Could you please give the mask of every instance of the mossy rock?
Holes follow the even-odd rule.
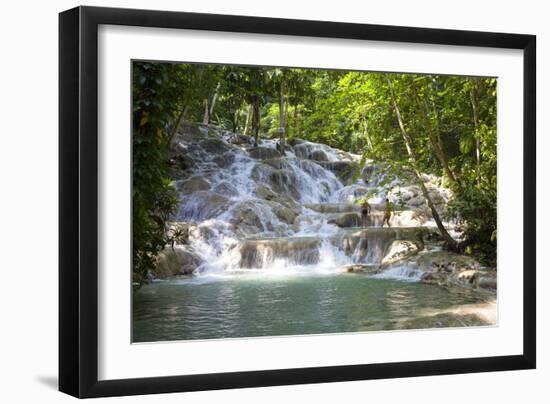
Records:
[[[253,158],[262,160],[265,159],[271,159],[281,157],[281,154],[276,149],[264,147],[254,147],[249,150],[249,155]]]
[[[209,153],[216,154],[222,154],[230,150],[230,146],[222,140],[218,138],[210,138],[204,140],[199,143],[200,147],[205,151]]]
[[[190,194],[194,192],[201,191],[205,191],[209,190],[211,186],[209,181],[204,178],[205,177],[199,176],[195,176],[185,181],[178,183],[178,190],[185,194]]]
[[[155,275],[158,278],[168,278],[180,275],[191,275],[195,269],[199,267],[203,260],[188,246],[175,246],[174,249],[170,248],[166,248],[159,253],[156,260]]]

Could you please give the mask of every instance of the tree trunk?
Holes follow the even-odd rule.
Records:
[[[294,108],[292,122],[292,132],[294,136],[295,134],[296,132],[297,134],[298,125],[297,120],[298,122],[298,103]]]
[[[470,99],[472,108],[473,116],[474,131],[475,143],[476,169],[477,186],[479,186],[481,181],[480,166],[480,141],[478,131],[478,112],[476,98],[475,90],[477,90],[477,84],[475,80],[471,89],[470,90]]]
[[[244,131],[243,134],[246,135],[250,132],[251,124],[253,113],[253,106],[251,103],[248,107],[246,118]]]
[[[258,147],[258,142],[260,123],[260,107],[258,101],[255,101],[253,105],[253,125],[254,143],[254,147]]]
[[[416,153],[412,147],[410,139],[407,133],[399,110],[390,79],[386,78],[390,92],[392,102],[397,118],[403,141],[405,145],[413,171],[417,179],[418,183],[431,211],[433,217],[441,234],[451,250],[458,251],[458,244],[450,235],[444,227],[438,212],[430,197],[421,175],[417,162]]]
[[[442,144],[441,138],[439,133],[439,129],[434,130],[431,126],[429,117],[428,116],[426,121],[427,125],[427,131],[429,139],[435,154],[439,161],[446,175],[449,179],[451,181],[461,189],[461,184],[450,169],[448,164],[448,160],[443,149]],[[427,103],[425,103],[425,108],[428,109]]]
[[[205,108],[204,111],[203,118],[203,122],[201,122],[205,125],[208,125],[209,123],[209,106],[208,99],[207,97],[204,101]]]
[[[233,115],[232,128],[233,133],[237,133],[238,129],[239,117],[239,109],[237,109],[234,113]]]
[[[427,99],[421,100],[418,94],[418,89],[416,85],[412,84],[415,91],[415,95],[424,123],[425,129],[435,154],[441,165],[444,172],[448,179],[459,188],[462,188],[461,184],[450,169],[448,164],[448,160],[443,149],[441,138],[439,131],[439,123],[434,104],[432,106],[434,110],[436,128],[434,130],[430,116],[431,114]]]
[[[285,107],[284,94],[284,89],[282,81],[280,85],[279,98],[279,114],[280,112],[279,121],[279,128],[280,138],[279,142],[280,148],[279,152],[283,153],[285,146],[286,139],[285,132],[286,131],[285,127],[286,119],[285,115],[286,115]]]
[[[214,108],[218,97],[219,91],[221,84],[221,82],[218,82],[213,96],[210,104],[209,115],[209,117],[212,117],[214,114]]]
[[[369,150],[373,150],[373,145],[371,137],[369,132],[368,127],[367,119],[365,118],[363,119],[362,120],[362,124],[364,132],[367,142],[367,146]]]
[[[167,151],[169,150],[174,138],[181,123],[188,109],[188,105],[184,105],[186,106],[180,110],[180,112],[176,118],[175,124],[174,124],[169,133],[168,141],[167,146]]]

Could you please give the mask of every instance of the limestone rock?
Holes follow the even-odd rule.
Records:
[[[241,257],[239,266],[242,268],[260,268],[270,264],[277,259],[284,259],[293,264],[304,265],[317,263],[319,260],[319,252],[320,240],[313,238],[283,238],[259,239],[253,239],[242,241],[238,247]]]
[[[269,165],[260,163],[254,167],[251,174],[252,178],[258,182],[268,186],[276,193],[284,195],[290,195],[295,199],[299,199],[299,193],[296,188],[296,176],[293,171],[285,169],[275,169]]]
[[[253,206],[248,202],[242,202],[237,205],[233,208],[231,222],[236,225],[243,225],[255,227],[259,230],[263,230],[262,222],[260,218],[253,208]]]
[[[232,134],[232,135],[228,140],[229,143],[237,145],[252,144],[252,137],[242,134],[238,133],[236,134]]]
[[[419,195],[411,198],[407,201],[407,205],[414,207],[417,207],[422,206],[426,204],[426,200],[423,196]]]
[[[347,265],[341,268],[342,273],[343,272],[352,273],[362,273],[374,275],[380,272],[379,267],[375,265],[357,264],[350,264],[352,265]]]
[[[422,282],[428,283],[432,283],[445,286],[457,286],[471,289],[484,290],[492,293],[496,290],[497,284],[497,272],[492,269],[484,267],[471,257],[446,251],[436,251],[420,255],[417,260],[417,264],[421,270],[426,271],[422,277]]]
[[[336,217],[328,220],[328,223],[337,225],[339,227],[357,227],[361,226],[361,218],[359,213],[355,212],[345,212],[347,213],[340,214]]]
[[[458,271],[449,276],[449,283],[457,284],[461,286],[466,286],[474,288],[478,288],[490,290],[496,290],[497,284],[497,276],[496,271],[492,270],[484,269],[468,269],[470,270]]]
[[[280,204],[290,209],[297,215],[301,213],[302,212],[302,208],[300,204],[296,202],[293,198],[287,195],[283,195],[279,194],[275,196],[277,197],[271,199],[271,200]]]
[[[300,138],[293,137],[293,138],[288,139],[287,142],[289,145],[293,147],[299,144],[306,142],[306,141]]]
[[[261,184],[259,184],[256,188],[255,193],[259,198],[267,200],[271,200],[277,197],[277,193],[276,195],[268,186]]]
[[[309,158],[316,161],[329,161],[329,159],[326,153],[322,150],[315,150],[310,153]]]
[[[192,157],[189,156],[185,154],[179,153],[171,156],[169,161],[171,166],[171,167],[180,170],[184,171],[189,170],[195,167],[197,165],[196,164]]]
[[[214,154],[222,154],[228,151],[230,147],[227,143],[222,140],[218,138],[210,138],[202,141],[199,144],[203,150],[209,153]]]
[[[395,263],[402,260],[407,259],[416,254],[420,251],[420,246],[415,242],[408,240],[394,240],[390,246],[386,254],[382,260],[381,265],[384,267]]]
[[[176,216],[176,220],[185,221],[192,221],[208,219],[218,215],[227,209],[229,205],[229,199],[226,197],[215,192],[209,191],[197,191],[188,195],[184,198],[182,198],[179,211]]]
[[[235,160],[235,156],[232,152],[227,152],[215,157],[213,160],[219,167],[224,168],[228,168]]]
[[[276,169],[288,169],[289,165],[284,158],[266,158],[268,159],[263,159],[263,163],[268,165]]]
[[[346,183],[354,176],[356,164],[351,161],[317,161],[317,163],[326,169],[332,172],[345,183]]]
[[[269,204],[272,208],[273,211],[278,218],[283,222],[289,224],[293,224],[297,216],[297,213],[288,207],[274,201],[270,201]]]
[[[155,275],[159,278],[166,278],[179,275],[190,275],[202,262],[201,258],[188,246],[175,246],[173,250],[171,247],[166,248],[159,253],[156,260]]]
[[[425,271],[446,272],[459,272],[467,270],[472,270],[480,269],[481,265],[474,259],[468,256],[456,254],[445,250],[434,251],[423,254],[417,259],[418,266]]]
[[[185,194],[190,194],[197,191],[205,191],[210,189],[210,183],[204,177],[200,176],[194,176],[189,179],[178,184],[178,190]]]
[[[399,211],[393,213],[390,219],[390,223],[392,227],[418,227],[423,225],[428,219],[428,217],[422,209],[417,209],[413,210],[409,210]],[[382,221],[380,219],[380,224]]]
[[[249,154],[252,158],[261,159],[270,159],[274,158],[281,157],[281,155],[276,149],[264,147],[254,147],[249,150]]]
[[[217,193],[227,197],[231,197],[239,195],[239,192],[235,186],[234,186],[230,183],[226,181],[222,181],[213,188],[213,191]]]

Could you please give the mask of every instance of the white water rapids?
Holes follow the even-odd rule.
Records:
[[[194,272],[195,276],[225,276],[243,272],[273,274],[304,273],[334,273],[354,264],[379,266],[393,240],[406,239],[413,233],[399,232],[399,228],[414,228],[429,223],[430,218],[417,215],[423,209],[411,207],[393,215],[391,221],[392,229],[380,229],[386,195],[395,203],[395,189],[403,185],[395,181],[383,187],[379,186],[381,178],[374,165],[364,169],[356,181],[351,180],[351,169],[359,164],[360,156],[334,149],[325,145],[302,141],[287,149],[284,156],[277,153],[275,140],[263,140],[255,151],[249,143],[231,144],[231,133],[213,135],[211,130],[209,136],[189,138],[182,134],[177,138],[175,150],[193,161],[194,167],[177,178],[176,185],[180,191],[180,205],[174,221],[190,224],[190,236],[186,251],[190,250],[200,258],[200,264]],[[421,274],[413,266],[393,267],[376,276],[418,280]],[[360,209],[355,200],[368,194],[373,209],[369,225],[362,228]],[[448,197],[443,189],[440,193],[444,200]]]

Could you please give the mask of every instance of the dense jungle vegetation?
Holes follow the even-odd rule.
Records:
[[[463,223],[466,238],[458,243],[448,234],[437,211],[425,193],[426,200],[449,249],[474,255],[482,262],[491,266],[496,266],[496,207],[497,185],[496,79],[492,78],[301,69],[216,65],[133,62],[133,250],[134,280],[139,283],[154,264],[155,255],[166,244],[165,225],[177,202],[168,173],[168,151],[177,129],[183,121],[206,125],[214,125],[258,139],[263,137],[278,138],[281,149],[292,136],[319,142],[375,160],[383,163],[390,179],[394,175],[408,175],[417,180],[423,190],[422,172],[443,177],[446,185],[454,191],[454,197],[448,208],[449,215]]]

